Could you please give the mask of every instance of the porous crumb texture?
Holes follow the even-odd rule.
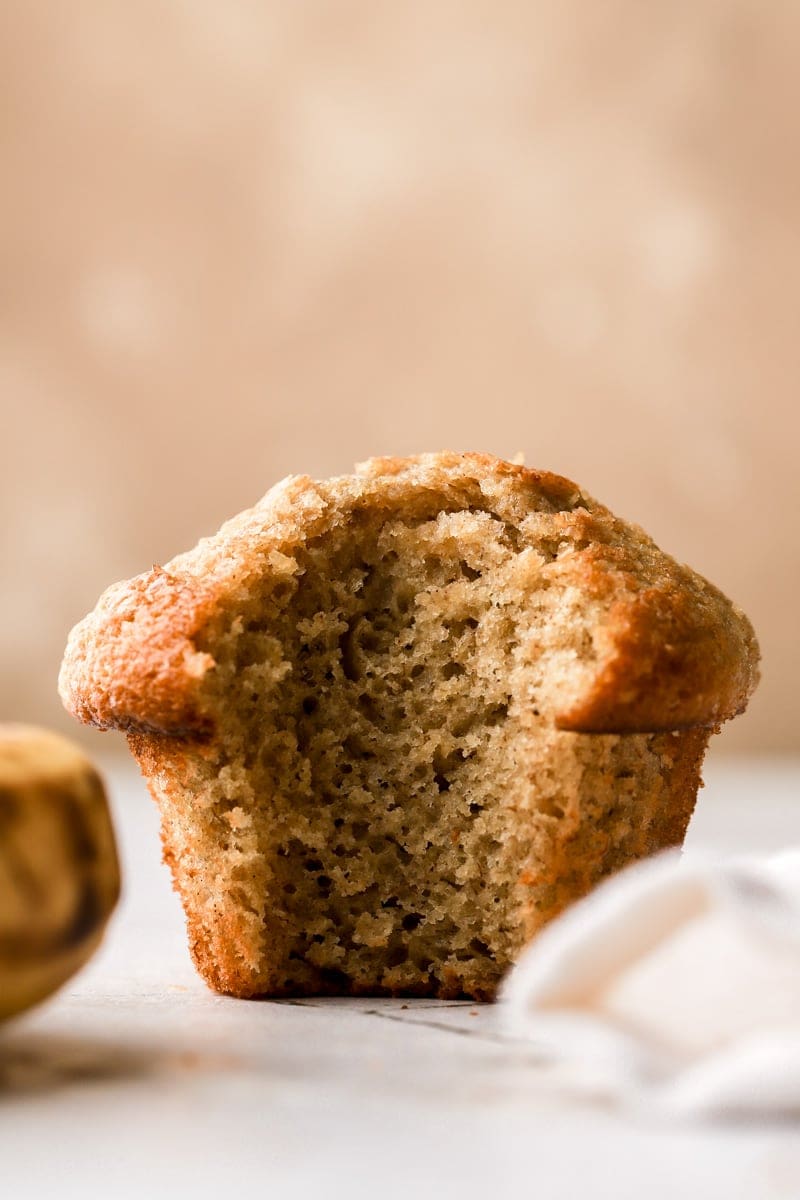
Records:
[[[606,874],[643,855],[681,841],[693,806],[707,737],[744,707],[757,679],[758,646],[747,618],[712,585],[659,550],[643,531],[620,520],[568,480],[482,455],[447,453],[370,461],[352,475],[321,482],[293,476],[190,551],[140,577],[111,587],[70,637],[59,682],[65,705],[83,721],[125,731],[161,810],[165,852],[186,911],[192,951],[201,973],[216,989],[238,995],[339,992],[491,997],[508,965],[540,926]]]
[[[542,543],[540,522],[512,524],[486,511],[456,511],[411,520],[364,512],[300,547],[239,599],[235,610],[211,625],[197,647],[214,657],[213,687],[221,699],[214,743],[178,749],[135,736],[132,741],[163,805],[165,846],[188,913],[196,960],[216,988],[239,995],[345,992],[491,996],[508,965],[539,926],[601,877],[634,858],[681,841],[692,809],[707,731],[598,736],[560,731],[537,705],[543,645],[554,641],[567,650],[587,637],[569,611],[560,630],[551,611],[537,601],[543,563],[556,553]]]

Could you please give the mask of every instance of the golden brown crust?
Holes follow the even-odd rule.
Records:
[[[173,575],[157,566],[150,573],[113,586],[104,594],[93,614],[73,630],[58,683],[64,704],[78,719],[103,729],[202,733],[207,723],[199,697],[199,687],[206,669],[214,665],[209,656],[198,653],[192,639],[213,609],[213,596],[192,579]]]
[[[698,725],[716,728],[743,710],[758,680],[758,647],[750,621],[716,588],[689,569],[662,555],[650,542],[623,548],[595,544],[581,552],[581,561],[572,576],[601,610],[593,636],[597,664],[581,693],[555,718],[559,728],[576,731],[626,733],[688,728]]]
[[[196,737],[211,732],[212,717],[203,705],[203,682],[215,661],[197,646],[206,627],[249,578],[274,571],[282,553],[365,510],[434,513],[437,509],[486,508],[503,520],[518,522],[535,513],[547,514],[552,560],[544,567],[546,587],[572,599],[576,613],[591,629],[591,653],[568,675],[552,679],[553,719],[560,729],[590,732],[656,731],[701,725],[715,727],[743,710],[757,681],[758,647],[749,621],[716,588],[660,551],[641,530],[618,519],[568,480],[480,454],[442,454],[370,460],[354,474],[318,484],[305,477],[291,478],[276,486],[259,504],[230,521],[214,536],[163,567],[111,588],[70,636],[58,685],[66,707],[82,721],[106,728]]]

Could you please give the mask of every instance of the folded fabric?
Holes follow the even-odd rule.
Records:
[[[506,981],[502,998],[505,1028],[515,1036],[532,1040],[554,1069],[549,1074],[571,1090],[653,1107],[670,1114],[800,1114],[800,852],[799,848],[768,859],[684,860],[675,852],[665,853],[619,873],[556,920],[530,945]]]

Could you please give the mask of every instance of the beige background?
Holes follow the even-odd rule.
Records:
[[[527,462],[569,474],[727,590],[753,617],[765,654],[763,685],[748,715],[727,730],[719,748],[800,749],[795,682],[800,672],[797,466],[800,273],[800,7],[792,0],[551,0],[359,3],[5,0],[1,31],[0,386],[3,423],[0,715],[69,726],[53,686],[66,632],[107,583],[171,556],[290,472],[333,473],[370,454],[450,447],[526,453]]]

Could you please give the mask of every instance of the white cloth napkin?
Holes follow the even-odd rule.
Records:
[[[548,926],[528,948],[508,978],[503,993],[505,1027],[515,1036],[530,1039],[555,1068],[550,1075],[570,1090],[617,1099],[674,1115],[768,1114],[800,1116],[800,848],[765,860],[683,861],[676,852],[668,852],[619,873]]]

